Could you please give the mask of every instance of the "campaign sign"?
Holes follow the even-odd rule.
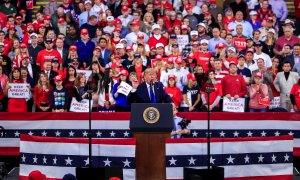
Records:
[[[188,35],[177,35],[177,36],[178,41],[179,49],[183,49],[189,42],[189,38]]]
[[[276,97],[274,97],[270,102],[269,110],[270,109],[272,109],[280,107],[280,97],[278,96]]]
[[[245,98],[240,98],[236,99],[224,97],[223,100],[223,111],[228,112],[244,112],[245,110]]]
[[[76,70],[77,75],[78,74],[81,73],[85,75],[86,79],[86,82],[88,80],[92,73],[92,70]]]
[[[119,84],[117,92],[125,95],[126,96],[129,94],[132,89],[132,86],[131,86],[127,83],[123,81],[122,81],[120,85]]]
[[[29,91],[30,93],[29,87],[28,89],[29,84],[19,83],[11,83],[9,84],[10,88],[8,90],[8,98],[29,98]]]
[[[84,99],[79,102],[77,101],[75,97],[73,97],[71,102],[70,111],[73,112],[89,112],[89,103],[88,99]],[[92,108],[92,100],[91,102],[91,110]]]

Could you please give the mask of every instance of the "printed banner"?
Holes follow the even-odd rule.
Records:
[[[9,84],[10,88],[8,90],[8,98],[29,98],[30,95],[29,94],[30,91],[28,87],[29,85],[30,84],[18,83],[11,83]]]
[[[223,111],[228,112],[244,112],[245,110],[245,98],[240,98],[236,99],[224,97],[223,100]]]
[[[73,112],[89,112],[89,103],[88,99],[84,99],[79,102],[77,101],[75,97],[73,97],[71,102],[70,111]],[[92,108],[92,100],[91,102],[91,110]]]

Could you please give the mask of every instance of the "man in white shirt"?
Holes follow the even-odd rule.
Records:
[[[190,73],[187,70],[182,67],[182,61],[183,61],[181,57],[178,57],[175,61],[175,67],[176,68],[172,69],[172,73],[169,74],[173,74],[175,75],[177,79],[176,85],[182,92],[183,90],[183,86],[188,84],[186,83],[188,82],[187,75]]]
[[[122,26],[127,27],[128,23],[133,20],[133,16],[129,14],[129,10],[128,6],[122,6],[121,13],[122,11],[122,15],[118,16],[118,17],[121,21],[122,22]]]
[[[131,46],[132,44],[137,42],[137,35],[139,34],[143,34],[144,36],[144,43],[147,43],[149,38],[147,34],[143,32],[142,33],[139,29],[139,22],[135,21],[132,21],[131,24],[130,29],[131,27],[131,33],[127,34],[125,37],[125,38],[127,41],[127,46]]]
[[[263,49],[262,45],[263,46],[261,41],[256,42],[254,43],[255,51],[253,59],[255,62],[256,63],[257,63],[257,59],[261,58],[264,59],[265,64],[267,68],[270,68],[272,66],[272,62],[270,56],[267,54],[262,52],[262,47]]]

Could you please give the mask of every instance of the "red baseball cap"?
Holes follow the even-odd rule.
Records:
[[[101,51],[101,47],[100,46],[96,46],[94,49],[94,50],[98,50]]]
[[[154,1],[154,5],[160,5],[161,4],[160,1]]]
[[[115,27],[114,31],[117,32],[121,32],[121,28]]]
[[[190,53],[188,56],[188,58],[193,59],[195,58],[193,53]]]
[[[254,75],[254,77],[257,77],[262,78],[262,73],[260,72],[256,72]]]
[[[23,60],[27,58],[29,58],[29,56],[25,54],[21,56],[22,61]]]
[[[183,62],[181,57],[177,57],[179,58],[176,58],[175,63],[178,64],[182,64]]]
[[[190,10],[192,8],[191,4],[186,4],[185,7],[186,10]]]
[[[63,79],[61,75],[58,75],[54,77],[54,82],[62,81]]]
[[[221,43],[216,44],[215,48],[225,48],[227,45],[226,44],[221,42]]]
[[[161,55],[156,55],[155,58],[157,60],[162,60],[163,59]]]
[[[8,27],[8,30],[15,29],[15,26],[13,25],[8,25],[7,29]]]
[[[127,46],[126,49],[126,51],[133,51],[134,50],[132,46]]]
[[[189,73],[187,76],[187,79],[194,81],[196,80],[196,79],[193,73]]]
[[[39,171],[38,170],[34,170],[33,172],[32,170],[28,176],[29,179],[39,180],[43,180],[44,179],[44,175]]]
[[[138,39],[141,39],[139,38],[144,39],[144,35],[141,33],[140,32],[137,36]]]
[[[89,33],[87,29],[82,29],[80,32],[80,34],[88,34]]]
[[[173,58],[169,57],[168,59],[167,57],[167,63],[174,63],[174,62]]]
[[[122,6],[121,10],[124,11],[128,11],[129,7],[128,9],[128,6]]]
[[[59,18],[57,22],[60,23],[64,23],[65,21],[65,19],[63,18]]]
[[[172,74],[171,74],[169,75],[168,76],[168,80],[172,79],[176,80],[176,76]]]
[[[207,11],[207,13],[206,11],[204,15],[207,16],[211,15],[211,12]]]
[[[137,21],[133,21],[132,20],[131,25],[136,26],[140,26],[140,23]]]
[[[19,11],[19,14],[26,14],[26,10],[23,9]]]
[[[124,76],[128,76],[129,74],[127,70],[126,69],[122,69],[120,73],[120,74]]]
[[[43,23],[41,23],[40,25],[39,23],[39,28],[41,27],[45,27],[47,26]]]
[[[33,26],[32,22],[28,22],[27,25],[28,26]]]
[[[69,50],[73,50],[77,51],[77,46],[73,45],[72,44],[69,48]]]
[[[114,24],[122,24],[121,20],[119,18],[115,18],[114,20]]]
[[[22,17],[20,16],[16,16],[16,20],[22,20]]]
[[[51,20],[51,17],[48,15],[44,15],[44,20]]]
[[[118,63],[112,63],[111,67],[110,68],[112,69],[120,67],[120,64]]]
[[[233,61],[229,61],[229,66],[232,64],[237,65],[236,61],[232,60]]]
[[[116,59],[121,59],[121,56],[117,54],[115,54],[114,57]]]
[[[250,49],[247,49],[247,54],[249,52],[253,54],[254,54],[254,50],[252,48],[248,48]]]
[[[27,48],[27,45],[25,43],[21,43],[20,46],[20,48]]]

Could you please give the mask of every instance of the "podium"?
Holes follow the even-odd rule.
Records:
[[[166,169],[165,146],[165,140],[170,137],[170,133],[174,127],[173,119],[172,104],[149,104],[132,104],[131,108],[130,127],[131,131],[133,132],[136,139],[136,174],[137,180],[166,180]]]

